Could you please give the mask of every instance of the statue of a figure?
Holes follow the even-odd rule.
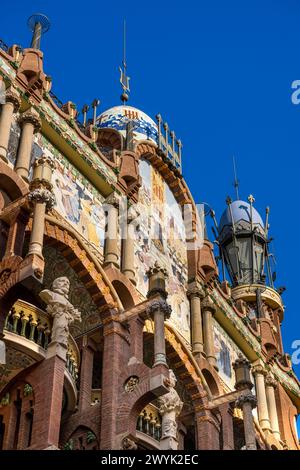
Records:
[[[69,333],[69,325],[76,320],[81,322],[81,313],[69,302],[68,297],[70,287],[70,283],[67,277],[59,277],[54,280],[52,284],[52,290],[48,290],[46,289],[40,292],[40,296],[47,305],[47,311],[53,318],[53,324],[51,336],[51,342],[55,342],[67,346]]]
[[[162,416],[162,435],[161,439],[168,438],[173,438],[176,442],[177,438],[177,423],[176,419],[179,415],[181,411],[183,404],[178,394],[175,389],[176,384],[177,380],[175,375],[173,371],[169,368],[169,375],[168,386],[170,390],[168,393],[158,398],[159,407],[159,411]],[[174,448],[174,441],[173,446],[169,448]]]

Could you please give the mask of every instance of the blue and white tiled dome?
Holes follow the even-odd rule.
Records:
[[[136,142],[137,141],[146,140],[150,140],[157,144],[158,131],[156,123],[146,114],[142,111],[131,106],[123,105],[119,106],[116,106],[105,111],[99,116],[97,124],[99,128],[109,128],[117,130],[125,137],[126,135],[126,125],[130,119],[133,123],[133,129]]]

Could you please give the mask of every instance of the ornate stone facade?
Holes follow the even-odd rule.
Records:
[[[0,41],[0,75],[9,86],[6,90],[6,102],[1,104],[0,133],[0,449],[121,449],[125,450],[164,449],[300,449],[294,419],[300,410],[300,384],[282,347],[281,328],[284,307],[279,293],[271,286],[253,283],[230,286],[227,281],[220,282],[212,243],[202,239],[197,209],[181,171],[182,144],[158,114],[155,121],[141,111],[126,104],[103,112],[92,124],[80,122],[74,102],[63,103],[51,92],[52,80],[43,71],[43,52],[34,48],[21,49],[16,46],[2,50]],[[234,219],[239,230],[250,230],[251,223]],[[231,236],[232,228],[225,220],[223,236]],[[190,228],[184,218],[186,208],[189,215]],[[259,226],[259,235],[264,238],[264,227]],[[19,418],[14,419],[16,406]]]

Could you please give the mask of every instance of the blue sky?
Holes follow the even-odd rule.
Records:
[[[39,11],[49,16],[53,25],[42,41],[45,71],[53,77],[53,90],[63,101],[72,100],[80,107],[98,97],[103,110],[120,103],[119,66],[122,59],[122,24],[124,16],[127,21],[127,59],[132,91],[129,103],[141,109],[154,118],[159,111],[183,142],[183,172],[196,201],[209,203],[220,218],[228,193],[234,198],[232,156],[236,156],[241,197],[246,198],[251,192],[257,201],[255,205],[263,217],[266,205],[270,205],[270,233],[275,239],[273,246],[277,263],[277,286],[286,285],[287,291],[282,295],[286,307],[283,335],[286,352],[292,353],[291,343],[300,337],[298,304],[299,294],[298,268],[300,261],[298,242],[299,216],[296,202],[299,197],[300,107],[291,103],[291,83],[300,77],[299,34],[300,6],[298,0],[217,0],[176,2],[168,0],[147,2],[127,1],[102,2],[91,0],[85,3],[46,1],[15,1],[1,4],[1,37],[7,44],[18,43],[25,46],[30,44],[30,34],[26,25],[27,18],[34,12]],[[294,367],[300,377],[300,365]]]

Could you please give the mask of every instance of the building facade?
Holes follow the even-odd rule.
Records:
[[[280,291],[274,288],[268,264],[268,225],[254,209],[252,196],[248,201],[230,201],[216,229],[223,269],[231,283],[220,277],[212,243],[207,238],[204,223],[181,172],[181,143],[158,114],[154,121],[146,113],[127,105],[123,95],[123,103],[96,116],[96,102],[93,118],[79,122],[75,103],[62,103],[52,92],[52,79],[44,72],[43,57],[36,34],[30,48],[0,44],[1,109],[0,124],[0,449],[83,449],[177,449],[181,450],[300,449],[295,421],[300,409],[300,384],[293,371],[290,358],[283,350],[281,332],[284,310]]]

